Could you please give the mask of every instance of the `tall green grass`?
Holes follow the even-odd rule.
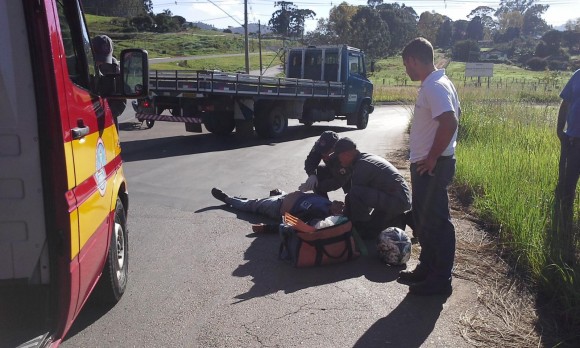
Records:
[[[560,147],[555,128],[558,109],[555,104],[541,105],[523,102],[514,93],[510,99],[492,102],[482,102],[482,96],[461,92],[462,106],[457,152],[457,171],[455,184],[473,195],[473,206],[477,214],[488,223],[496,226],[501,245],[516,261],[516,265],[528,275],[548,297],[554,300],[566,313],[565,320],[571,329],[571,335],[576,335],[580,326],[580,296],[577,277],[579,269],[571,269],[559,262],[558,248],[549,248],[548,238],[551,232],[551,217],[553,212],[554,190],[557,182]]]

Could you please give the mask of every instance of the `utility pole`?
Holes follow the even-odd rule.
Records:
[[[261,24],[259,19],[258,24],[258,36],[259,54],[259,59],[260,71],[260,75],[262,75],[262,55],[261,36]]]
[[[244,47],[245,45],[245,68],[246,74],[249,74],[249,50],[248,29],[248,16],[247,5],[248,1],[244,0],[244,24],[245,42]]]

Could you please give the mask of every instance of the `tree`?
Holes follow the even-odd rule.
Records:
[[[495,15],[499,17],[502,14],[512,12],[518,12],[524,14],[529,8],[533,6],[536,0],[501,0],[498,8],[496,11]]]
[[[451,20],[446,20],[440,27],[437,33],[436,47],[437,46],[443,48],[447,48],[451,46],[452,42],[451,38],[452,40],[453,25]]]
[[[503,12],[498,15],[498,31],[501,33],[505,33],[511,28],[518,28],[518,37],[521,30],[523,23],[523,14],[517,11],[511,11],[509,12]]]
[[[352,44],[361,49],[372,59],[382,58],[387,56],[390,42],[390,33],[387,25],[381,18],[377,11],[367,6],[362,6],[352,18],[352,26],[353,30],[352,39]]]
[[[145,15],[136,16],[131,18],[129,22],[135,28],[139,31],[153,31],[155,24],[155,22],[151,16],[147,14],[143,14]]]
[[[468,18],[480,17],[483,28],[484,34],[484,39],[491,39],[496,31],[498,27],[498,23],[494,18],[495,9],[487,6],[479,6],[472,10],[467,17]]]
[[[128,17],[133,17],[147,14],[152,6],[149,0],[82,0],[84,13],[102,16]]]
[[[276,10],[272,15],[271,19],[269,20],[268,24],[272,29],[274,33],[289,37],[290,31],[290,26],[292,19],[292,11],[296,9],[296,6],[291,2],[282,1],[278,1],[274,3],[274,7],[280,7],[280,9]]]
[[[522,26],[522,33],[523,35],[535,37],[535,36],[540,35],[550,29],[545,20],[541,18],[544,13],[549,7],[549,5],[533,5],[526,10],[524,14]]]
[[[576,54],[580,53],[580,29],[579,29],[575,31],[569,30],[562,32],[562,45],[568,48],[570,54]]]
[[[345,2],[333,7],[330,11],[328,21],[328,31],[334,36],[336,44],[347,44],[350,42],[352,35],[352,18],[362,6],[352,6]]]
[[[459,20],[454,22],[453,21],[452,41],[453,43],[464,40],[467,38],[467,28],[469,23],[465,20]]]
[[[467,62],[475,62],[479,60],[480,48],[476,41],[470,40],[463,40],[455,43],[453,47],[453,59],[455,60]]]
[[[415,11],[410,7],[396,3],[389,4],[381,4],[376,6],[375,8],[379,13],[381,19],[385,22],[390,34],[390,44],[387,53],[389,55],[395,54],[403,48],[409,41],[417,36],[417,23],[418,17]]]
[[[500,29],[503,33],[509,28],[520,28],[520,34],[526,36],[536,36],[548,29],[547,23],[541,18],[543,14],[549,7],[549,5],[545,5],[537,4],[537,0],[501,0],[500,5],[495,14],[499,19],[500,25]]]
[[[435,12],[426,12],[421,13],[417,26],[418,35],[425,38],[433,44],[436,44],[437,36],[439,29],[444,22],[450,18],[442,15]]]
[[[569,31],[576,31],[580,32],[580,17],[574,20],[568,20],[565,24],[565,29]]]
[[[512,41],[512,40],[520,38],[520,29],[516,27],[510,27],[503,33],[497,32],[495,36],[494,37],[494,42],[499,43],[503,43]]]
[[[314,11],[307,9],[295,9],[291,11],[291,18],[289,32],[294,36],[303,38],[304,34],[305,20],[308,19],[313,18],[317,15]]]
[[[155,26],[155,32],[163,33],[170,32],[175,32],[180,30],[181,28],[180,24],[174,20],[173,15],[171,11],[166,8],[163,12],[159,13],[154,16]]]
[[[333,33],[329,29],[329,24],[327,19],[323,18],[319,18],[317,22],[317,26],[314,30],[307,33],[304,39],[309,45],[322,45],[335,43],[335,37]]]
[[[477,16],[475,16],[468,24],[467,26],[466,33],[467,38],[473,40],[478,41],[483,39],[484,35],[484,28],[481,19],[481,17]]]

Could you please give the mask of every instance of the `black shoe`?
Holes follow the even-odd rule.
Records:
[[[428,276],[428,272],[423,268],[416,267],[414,270],[403,270],[399,272],[399,276],[397,280],[402,283],[418,283],[423,281],[426,280],[427,276]]]
[[[443,295],[447,296],[451,295],[452,291],[451,279],[433,280],[429,279],[418,283],[413,284],[409,286],[409,293],[414,295],[421,296]]]
[[[215,188],[212,188],[211,193],[213,197],[225,203],[226,203],[226,198],[230,197],[229,196],[219,189]]]
[[[271,190],[269,194],[270,197],[275,196],[282,195],[282,191],[280,189],[276,188],[276,189]]]

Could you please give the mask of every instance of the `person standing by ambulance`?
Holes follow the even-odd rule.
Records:
[[[403,62],[409,77],[414,81],[422,81],[414,110],[409,141],[410,150],[412,197],[412,208],[415,227],[414,232],[417,236],[421,247],[418,266],[412,271],[404,270],[399,273],[399,282],[410,283],[409,292],[416,295],[450,294],[452,290],[451,284],[456,242],[454,226],[451,221],[447,189],[454,177],[456,161],[455,152],[458,124],[461,111],[457,92],[453,84],[445,74],[445,70],[435,68],[433,47],[429,41],[423,38],[416,38],[407,44],[402,53]]]

